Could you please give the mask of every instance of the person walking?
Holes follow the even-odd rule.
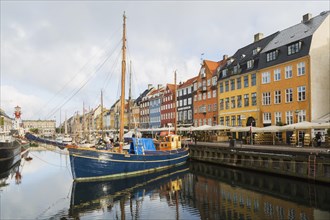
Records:
[[[316,137],[317,145],[319,148],[321,145],[322,136],[320,132],[318,132],[315,137]]]

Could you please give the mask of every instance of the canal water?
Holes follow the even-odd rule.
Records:
[[[234,169],[191,161],[185,165],[158,173],[124,179],[76,183],[72,179],[67,151],[48,146],[32,148],[28,155],[32,160],[22,160],[15,169],[0,181],[0,219],[216,219],[291,219],[308,220],[317,219],[326,220],[330,219],[330,186],[323,184],[317,184],[299,180]]]

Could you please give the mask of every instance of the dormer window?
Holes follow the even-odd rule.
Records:
[[[294,54],[299,52],[301,48],[301,42],[295,42],[295,43],[288,45],[288,55]]]
[[[237,74],[240,66],[239,65],[238,63],[235,67],[234,65],[233,72],[235,74]]]
[[[257,48],[253,50],[253,55],[259,54],[258,53],[261,49],[262,48],[258,47]]]
[[[226,77],[227,75],[228,69],[224,69],[223,71],[222,69],[222,77]]]
[[[234,60],[235,59],[231,58],[227,61],[227,65],[230,65]]]
[[[247,63],[247,69],[250,69],[254,67],[254,60],[249,60]]]
[[[201,76],[202,78],[206,77],[205,68],[204,66],[202,69],[201,67]]]
[[[267,56],[267,62],[273,61],[273,60],[277,59],[278,53],[278,51],[276,50],[272,50],[274,51],[271,51],[266,54]]]

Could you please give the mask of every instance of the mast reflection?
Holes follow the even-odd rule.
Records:
[[[170,206],[174,204],[178,205],[177,197],[182,185],[182,179],[189,171],[189,166],[186,162],[185,164],[169,169],[155,173],[148,174],[141,176],[119,179],[114,179],[101,181],[81,182],[73,182],[71,197],[71,202],[69,212],[69,217],[78,218],[93,211],[112,212],[115,204],[119,204],[120,210],[120,218],[124,219],[128,217],[126,211],[129,211],[131,217],[139,219],[142,203],[145,196],[149,195],[151,199],[156,199],[153,197],[164,196]],[[129,210],[125,210],[125,207],[129,207]]]

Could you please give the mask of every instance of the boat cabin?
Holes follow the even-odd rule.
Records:
[[[162,140],[159,145],[159,150],[173,150],[181,148],[181,136],[177,135],[168,135],[163,138],[163,142]]]

